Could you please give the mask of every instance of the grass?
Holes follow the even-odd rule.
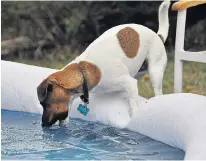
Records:
[[[204,63],[186,62],[185,61],[183,68],[183,92],[196,93],[196,94],[205,95],[206,97],[206,66]],[[54,61],[42,60],[35,61],[33,60],[13,60],[13,61],[22,63],[27,64],[52,68],[60,69],[65,66],[69,62],[74,59],[74,55],[66,60],[62,61],[58,61],[52,60]],[[166,94],[173,93],[174,75],[174,62],[173,60],[169,60],[165,71],[163,83],[163,93]],[[154,96],[154,94],[150,79],[148,74],[146,74],[139,80],[138,84],[139,90],[139,94],[144,97],[149,98]]]
[[[183,68],[183,92],[189,93],[193,93],[197,94],[204,95],[206,96],[206,65],[203,63],[189,62],[185,62]],[[164,75],[163,82],[163,93],[165,94],[174,93],[174,63],[173,61],[169,61],[166,68]],[[145,74],[139,81],[139,85],[138,83],[139,89],[139,93],[141,96],[149,98],[154,96],[154,94],[150,79],[148,74]]]

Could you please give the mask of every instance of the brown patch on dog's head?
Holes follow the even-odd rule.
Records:
[[[63,87],[65,89],[73,89],[77,88],[82,85],[83,81],[83,77],[81,71],[80,73],[79,67],[77,63],[74,63],[67,66],[67,67],[62,70],[55,73],[50,76],[49,77],[50,80],[55,80],[59,86]]]
[[[125,28],[120,30],[117,34],[118,42],[119,40],[120,45],[127,57],[132,58],[134,58],[138,53],[139,48],[140,44],[139,35],[135,30],[130,27],[125,27]]]

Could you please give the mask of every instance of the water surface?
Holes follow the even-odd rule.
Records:
[[[17,112],[1,110],[2,114],[2,130],[1,128],[2,135],[1,139],[2,145],[1,151],[2,155],[2,159],[40,159],[52,160],[53,159],[62,159],[66,160],[70,159],[74,160],[89,159],[119,160],[124,159],[131,159],[135,160],[144,159],[168,159],[179,160],[184,158],[184,152],[178,149],[171,147],[142,135],[136,132],[133,132],[126,129],[120,129],[104,125],[103,124],[85,121],[78,119],[71,119],[70,124],[66,127],[61,127],[55,126],[49,129],[43,129],[40,125],[41,116],[37,114],[33,114],[21,112]]]

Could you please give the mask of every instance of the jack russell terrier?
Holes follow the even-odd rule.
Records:
[[[150,29],[141,25],[135,24],[125,24],[114,27],[105,32],[92,43],[87,48],[83,53],[61,70],[49,75],[37,88],[38,99],[43,107],[42,126],[50,126],[59,121],[60,125],[65,122],[68,116],[68,112],[70,111],[70,105],[74,99],[80,96],[84,103],[88,103],[88,92],[103,93],[120,91],[124,93],[124,97],[128,100],[129,106],[128,110],[131,117],[134,115],[138,107],[138,92],[137,81],[135,77],[144,61],[147,60],[149,73],[155,95],[162,95],[162,84],[163,76],[167,61],[167,57],[164,43],[167,38],[169,26],[168,11],[170,4],[170,0],[166,0],[159,6],[159,29],[157,33],[154,32]]]

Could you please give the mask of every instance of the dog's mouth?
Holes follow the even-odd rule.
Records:
[[[59,113],[55,113],[49,110],[45,109],[43,112],[42,119],[42,127],[50,127],[56,123],[57,121],[61,121],[60,122],[64,120],[68,117],[68,111],[61,112]]]

